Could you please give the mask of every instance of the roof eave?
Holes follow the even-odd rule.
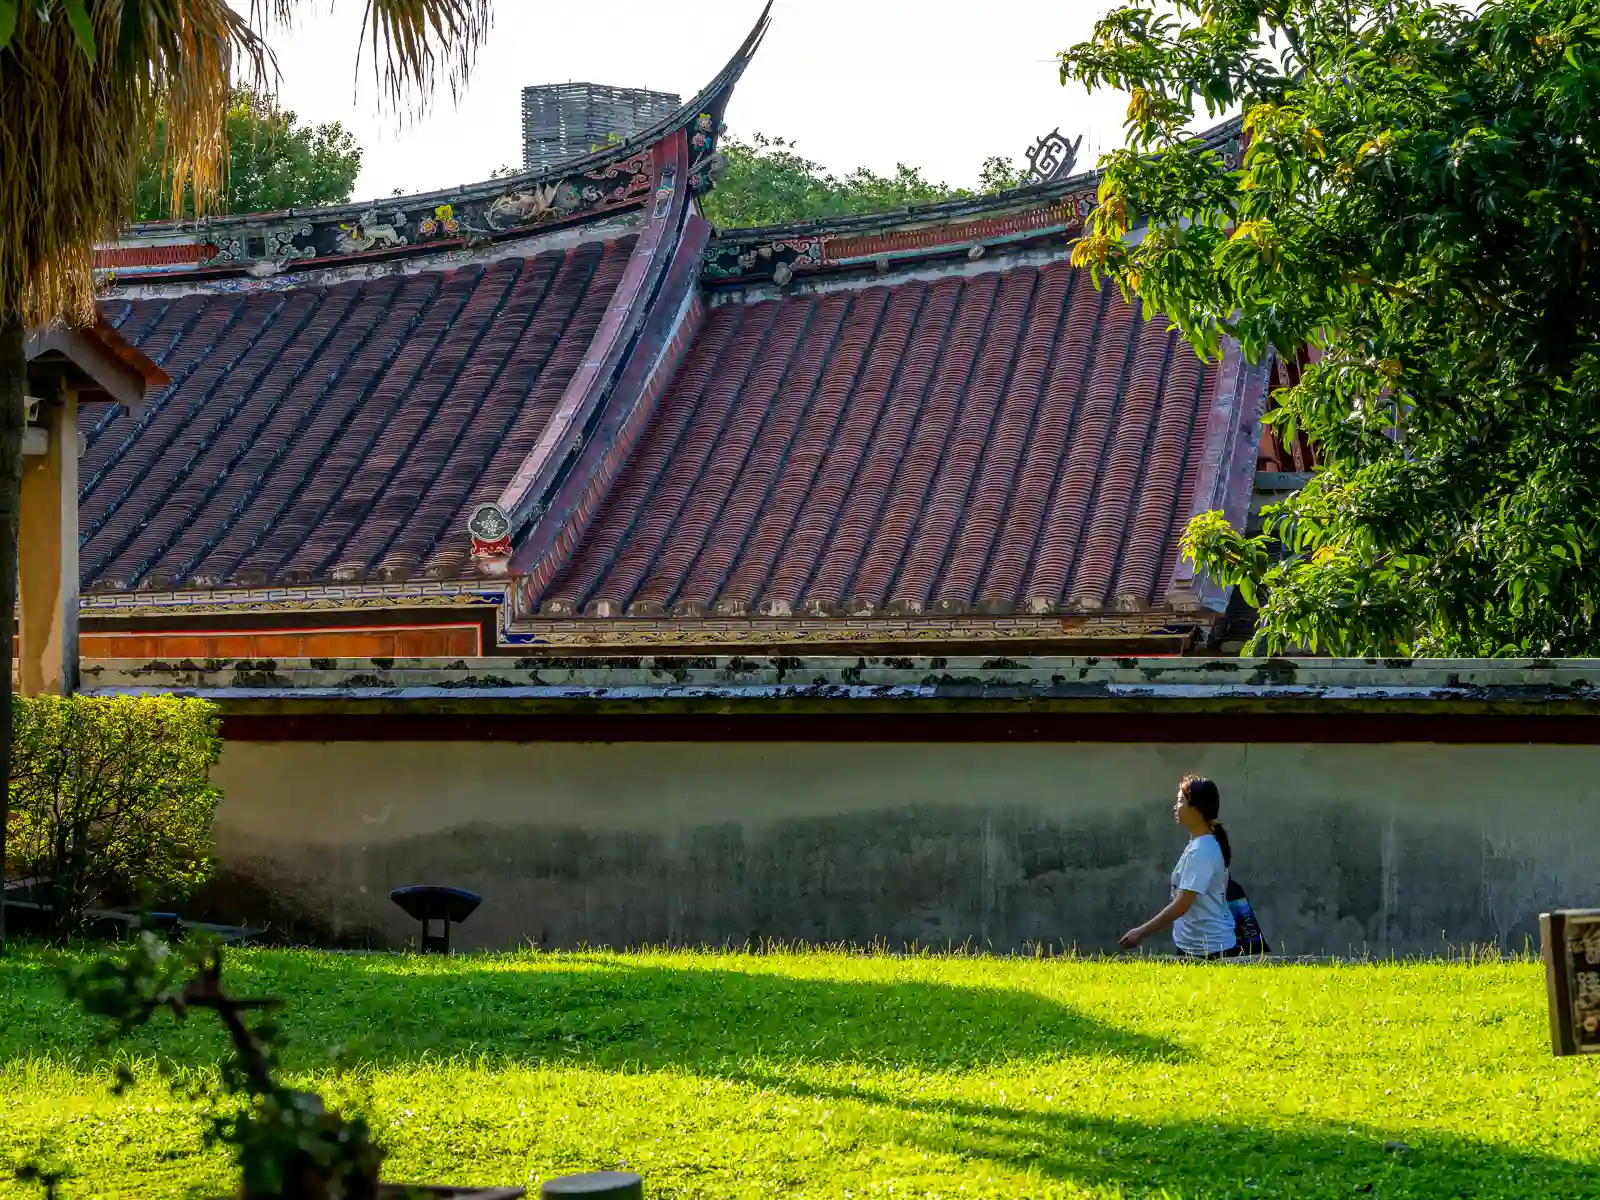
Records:
[[[80,402],[111,402],[137,413],[142,407],[148,390],[169,383],[169,377],[154,362],[124,341],[113,328],[102,320],[90,327],[72,328],[58,325],[32,332],[27,338],[26,355],[31,369],[58,369],[64,371],[66,383],[77,391]]]

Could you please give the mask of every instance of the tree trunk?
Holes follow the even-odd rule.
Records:
[[[13,639],[17,625],[18,540],[27,367],[24,328],[20,323],[0,321],[0,687],[4,687],[0,697],[0,890],[5,877],[6,845],[10,819],[10,790],[13,720]],[[6,936],[3,896],[0,896],[0,953],[4,953]]]

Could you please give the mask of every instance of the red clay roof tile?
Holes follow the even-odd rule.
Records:
[[[540,598],[551,612],[587,611],[595,615],[1069,611],[1161,608],[1199,465],[1197,450],[1215,377],[1176,336],[1063,262],[1049,265],[716,307],[628,466],[569,562]]]
[[[1064,263],[716,306],[585,536],[539,600],[549,613],[733,615],[1102,611],[1161,608],[1176,562],[1178,533],[1192,503],[1215,374],[1171,333]],[[458,269],[288,291],[106,304],[105,319],[173,377],[140,418],[85,412],[90,445],[82,467],[83,575],[87,588],[176,588],[454,577],[466,570],[465,514],[499,495],[535,444],[589,347],[634,246],[628,239]]]
[[[458,574],[465,566],[465,535],[458,530],[471,506],[496,497],[543,427],[590,341],[632,250],[632,238],[473,267],[286,291],[107,303],[103,315],[119,334],[172,376],[141,417],[86,411],[80,421],[90,443],[81,467],[82,576],[85,588],[190,588],[351,578],[400,579]]]

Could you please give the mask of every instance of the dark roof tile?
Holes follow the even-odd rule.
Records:
[[[81,468],[82,571],[85,588],[175,588],[457,573],[466,563],[453,531],[471,505],[498,496],[565,390],[617,284],[633,244],[632,238],[444,272],[397,276],[286,291],[113,302],[103,309],[109,323],[173,377],[140,417],[86,413],[80,422],[90,444]]]
[[[1063,262],[1049,265],[716,307],[633,457],[569,562],[540,598],[550,612],[677,614],[1077,611],[1160,608],[1176,561],[1177,539],[1192,500],[1214,374],[1173,334]]]
[[[1161,609],[1176,566],[1179,534],[1194,502],[1216,376],[1176,336],[1063,262],[715,305],[633,453],[567,561],[537,601],[547,613],[719,615],[990,613]],[[84,585],[103,588],[175,588],[458,577],[468,568],[464,520],[475,505],[498,498],[538,441],[583,361],[635,245],[627,239],[455,269],[275,292],[107,303],[104,319],[172,376],[140,418],[85,412],[82,500]]]

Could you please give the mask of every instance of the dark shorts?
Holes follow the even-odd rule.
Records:
[[[1204,955],[1192,954],[1180,951],[1182,957],[1198,961],[1207,961],[1239,957],[1243,952],[1242,947],[1237,945],[1227,950]]]

